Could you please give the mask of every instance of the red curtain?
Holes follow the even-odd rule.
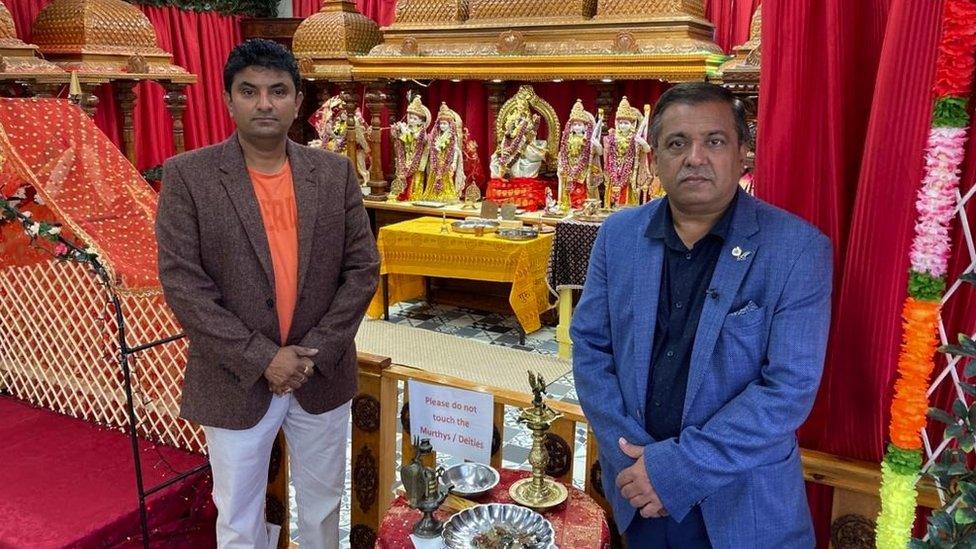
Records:
[[[170,7],[159,8],[139,6],[154,26],[159,47],[173,54],[173,62],[198,75],[198,83],[186,87],[187,107],[183,117],[186,150],[211,144],[227,137],[233,130],[233,124],[222,104],[222,67],[230,50],[241,40],[240,18],[236,16],[224,16],[214,13],[201,13]],[[172,121],[163,102],[163,88],[157,83],[140,83],[136,89],[138,98],[134,119],[138,169],[144,169],[160,164],[174,152],[171,129]],[[94,122],[121,148],[121,113],[111,85],[102,85],[96,91],[99,100]],[[31,26],[36,16],[51,0],[17,0],[6,3],[15,21],[19,37],[29,42]]]
[[[748,41],[752,15],[762,0],[704,0],[706,18],[715,25],[714,41],[726,52],[730,52],[732,48]]]
[[[765,6],[757,166],[757,192],[764,198],[810,220],[831,237],[835,250],[834,316],[824,378],[813,413],[801,432],[802,446],[869,461],[880,460],[886,442],[890,406],[901,336],[900,309],[906,294],[909,249],[915,216],[914,201],[922,174],[923,154],[933,97],[931,91],[942,3],[905,0],[824,0],[820,2],[770,2]],[[955,331],[971,331],[976,323],[976,311],[968,289],[949,303],[944,316]],[[811,500],[822,545],[829,536],[829,490],[813,490]],[[951,282],[970,261],[957,225]],[[970,161],[964,171],[963,192],[969,188],[976,171]],[[950,392],[940,390],[933,401],[945,403]]]
[[[395,18],[396,0],[356,0],[357,9],[366,16],[377,22],[381,27],[388,26],[394,22]],[[324,0],[292,0],[293,17],[300,18],[305,18],[319,11]]]
[[[223,67],[230,50],[241,41],[240,18],[236,16],[224,16],[213,12],[201,13],[169,7],[158,7],[141,7],[155,28],[159,47],[173,54],[173,61],[197,76],[199,82],[186,88],[187,107],[183,117],[186,149],[190,150],[223,140],[233,132],[233,123],[223,104]],[[142,169],[160,164],[174,153],[172,138],[172,119],[163,102],[163,89],[159,84],[146,82],[137,87],[139,99],[135,122],[138,156],[138,166]]]

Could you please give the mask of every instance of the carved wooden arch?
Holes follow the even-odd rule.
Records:
[[[515,107],[517,99],[525,99],[529,105],[530,109],[538,113],[545,122],[547,127],[546,147],[547,151],[543,171],[548,172],[555,170],[558,159],[558,152],[560,133],[560,126],[558,117],[552,106],[536,94],[531,85],[521,85],[515,96],[505,102],[499,111],[496,121],[495,131],[496,135],[496,143],[501,143],[505,132],[504,123],[507,117]]]

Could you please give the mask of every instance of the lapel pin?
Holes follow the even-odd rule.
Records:
[[[749,257],[752,252],[747,250],[743,250],[741,247],[737,246],[731,250],[731,255],[738,261],[742,261]]]

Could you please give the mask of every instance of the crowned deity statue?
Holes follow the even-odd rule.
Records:
[[[427,183],[423,196],[424,200],[452,203],[458,201],[460,193],[465,185],[465,177],[463,151],[463,124],[459,114],[448,107],[446,103],[442,103],[429,137],[429,155]]]
[[[572,109],[563,131],[560,143],[557,170],[560,206],[564,209],[581,207],[588,195],[588,188],[599,188],[601,176],[600,159],[603,153],[603,148],[600,142],[603,122],[602,112],[598,119],[584,109],[582,101],[578,99]]]
[[[393,141],[396,164],[396,172],[391,188],[390,199],[397,201],[411,201],[420,200],[424,194],[425,175],[430,153],[430,137],[426,131],[431,122],[431,114],[428,108],[423,105],[419,96],[415,96],[407,108],[406,121],[399,121],[391,126],[391,137]]]
[[[347,139],[348,121],[348,115],[345,103],[338,94],[327,99],[309,119],[319,138],[309,142],[308,146],[321,148],[344,155],[348,155]],[[372,127],[367,124],[360,108],[356,107],[355,116],[354,132],[357,146],[355,156],[356,172],[362,184],[369,183],[370,150],[369,138],[372,132]]]
[[[504,120],[504,134],[491,158],[490,165],[491,177],[496,179],[523,178],[534,178],[538,176],[546,155],[546,141],[536,139],[540,117],[531,111],[529,102],[520,96],[515,102],[515,107]]]
[[[645,105],[645,110],[643,114],[631,105],[625,95],[619,104],[615,117],[614,128],[609,130],[603,142],[604,146],[605,191],[603,204],[605,208],[615,208],[628,205],[637,205],[643,201],[642,194],[646,195],[650,193],[652,180],[648,163],[648,155],[650,148],[647,139],[649,105]]]

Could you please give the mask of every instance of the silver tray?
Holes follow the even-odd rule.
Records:
[[[485,233],[491,233],[496,231],[499,225],[498,221],[484,220],[463,220],[461,221],[456,221],[451,224],[451,230],[458,233],[471,234],[476,233],[476,227],[482,227]]]
[[[537,229],[529,227],[523,227],[517,228],[498,229],[496,237],[508,240],[519,241],[523,241],[535,239],[539,236],[539,232]]]
[[[476,544],[477,538],[483,534],[488,535],[497,527],[507,533],[518,537],[529,536],[535,541],[521,545],[512,545],[511,547],[523,547],[527,549],[549,549],[554,547],[554,531],[551,523],[540,514],[527,508],[512,504],[489,504],[475,506],[464,510],[452,516],[444,526],[443,533],[443,541],[449,549],[479,549],[491,547],[505,548],[502,543],[496,546]]]
[[[490,466],[478,463],[471,462],[457,464],[446,469],[442,477],[442,483],[450,486],[450,491],[455,494],[467,498],[478,497],[486,493],[497,485],[500,479],[498,472]]]

